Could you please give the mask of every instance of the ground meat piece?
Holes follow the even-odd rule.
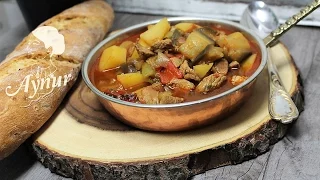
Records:
[[[148,80],[148,82],[153,83],[161,83],[159,75],[159,73],[157,73],[153,76],[155,77],[151,77],[151,75]]]
[[[140,71],[144,62],[143,60],[133,59],[129,59],[128,58],[127,63],[132,63],[136,69],[136,70]]]
[[[152,86],[149,86],[142,88],[134,92],[136,93],[138,98],[141,103],[152,104],[159,104],[159,100],[158,95],[159,97],[159,92],[153,89]]]
[[[232,75],[231,82],[234,86],[235,86],[240,84],[245,81],[248,77],[244,76],[234,75],[233,77]]]
[[[184,77],[185,79],[196,80],[194,81],[199,81],[202,79],[198,78],[200,77],[195,74],[185,74]]]
[[[172,40],[170,39],[166,39],[158,41],[153,45],[151,47],[151,51],[162,51],[160,52],[167,50],[171,50],[173,49]]]
[[[222,59],[220,60],[214,64],[213,68],[212,66],[212,71],[216,73],[222,74],[226,75],[228,72],[228,61],[226,59]]]
[[[212,74],[206,77],[200,82],[196,88],[196,91],[202,93],[206,93],[214,89],[219,88],[226,79],[226,76],[221,74]]]
[[[184,100],[183,98],[171,96],[173,95],[169,92],[163,92],[159,94],[160,104],[174,104],[183,102]]]
[[[229,64],[229,68],[234,69],[239,69],[240,67],[240,65],[238,61],[233,61]]]
[[[147,48],[145,47],[144,47],[138,43],[137,42],[135,46],[137,50],[139,55],[141,58],[142,59],[144,60],[155,55],[154,52],[153,52]]]
[[[160,52],[159,51],[157,56],[154,56],[150,57],[145,61],[155,69],[159,68],[160,67],[167,67],[168,62],[170,62],[170,59],[164,54]]]
[[[181,45],[186,42],[186,38],[182,36],[178,38],[177,41],[178,44]]]
[[[198,76],[194,70],[189,67],[187,60],[185,60],[182,64],[179,69],[180,69],[184,76],[184,79],[189,79],[197,81],[200,81],[200,77]]]
[[[136,93],[138,98],[141,103],[152,104],[164,104],[179,103],[184,101],[184,99],[182,98],[172,96],[171,92],[161,92],[157,91],[151,86],[147,86],[136,91],[135,93]]]
[[[195,85],[191,82],[187,80],[183,79],[173,79],[173,81],[172,79],[168,85],[169,86],[173,88],[180,88],[184,89],[191,90],[195,88]]]
[[[157,56],[151,56],[153,57],[149,57],[146,61],[146,63],[147,63],[152,66],[152,67],[156,69],[156,68],[160,67],[158,66],[156,60],[157,62]]]
[[[164,87],[163,87],[161,82],[156,82],[151,85],[154,90],[162,92],[160,91],[164,91]]]

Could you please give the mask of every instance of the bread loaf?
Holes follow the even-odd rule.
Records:
[[[53,114],[61,102],[68,91],[77,79],[81,64],[90,50],[100,41],[104,38],[112,23],[114,18],[113,9],[104,1],[94,0],[84,2],[64,11],[41,24],[39,27],[53,27],[64,37],[65,47],[64,52],[59,54],[53,54],[53,47],[46,47],[45,43],[37,38],[34,33],[30,33],[6,58],[0,65],[0,160],[6,157],[16,149],[32,134],[38,130]]]

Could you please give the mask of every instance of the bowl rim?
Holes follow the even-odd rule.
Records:
[[[136,107],[143,108],[172,108],[193,105],[215,100],[235,92],[249,84],[251,82],[261,73],[265,66],[267,61],[267,51],[266,46],[263,41],[256,33],[245,27],[237,23],[231,21],[225,20],[197,17],[170,17],[172,18],[167,18],[170,23],[176,23],[184,21],[193,21],[215,23],[222,24],[234,27],[252,36],[257,43],[260,49],[261,53],[261,62],[256,71],[246,80],[242,83],[228,90],[216,95],[207,98],[199,99],[199,100],[180,103],[174,104],[146,104],[134,103],[121,100],[110,96],[105,94],[96,88],[91,81],[88,74],[88,70],[90,62],[93,61],[93,57],[97,51],[107,43],[129,32],[145,27],[148,25],[157,23],[160,19],[153,20],[141,23],[128,27],[113,34],[103,40],[94,47],[89,53],[83,63],[81,69],[82,77],[87,86],[98,96],[106,100],[119,104]]]

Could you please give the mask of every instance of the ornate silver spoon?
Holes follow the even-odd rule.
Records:
[[[277,18],[273,12],[264,2],[260,1],[254,1],[250,3],[248,7],[243,14],[240,23],[248,27],[258,33],[263,39],[266,46],[270,47],[276,43],[278,38],[305,17],[313,11],[320,6],[320,0],[314,0],[313,2],[305,7],[298,13],[294,15],[290,18],[282,25],[278,26],[279,23]],[[269,113],[272,118],[280,121],[285,124],[290,123],[299,116],[299,112],[296,106],[287,92],[283,86],[277,70],[270,56],[269,52],[269,57],[267,63],[269,75],[270,88],[269,95]]]

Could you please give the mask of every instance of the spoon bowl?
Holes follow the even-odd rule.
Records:
[[[266,37],[268,35],[279,26],[279,21],[277,17],[270,7],[263,2],[264,1],[253,1],[244,12],[241,19],[240,23],[245,26],[248,27],[254,31],[262,38]]]

